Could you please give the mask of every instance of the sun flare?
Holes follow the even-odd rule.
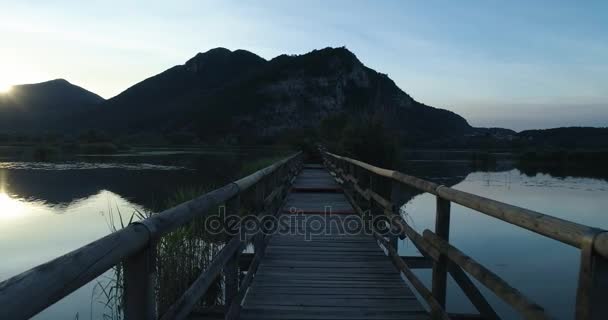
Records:
[[[12,87],[12,85],[4,84],[0,83],[0,94],[9,93],[11,91]]]
[[[0,192],[0,220],[5,219],[12,219],[22,217],[25,212],[24,207],[17,199],[12,198],[8,195],[6,193]]]

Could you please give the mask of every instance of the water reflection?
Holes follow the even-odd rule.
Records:
[[[239,175],[242,164],[251,160],[251,155],[193,156],[175,155],[156,158],[143,158],[136,162],[128,157],[90,159],[95,162],[48,163],[8,162],[0,163],[0,259],[0,281],[80,247],[109,233],[108,221],[128,220],[134,210],[145,211],[154,210],[178,189],[191,186],[196,187],[216,186],[227,182]],[[571,318],[578,268],[578,251],[574,249],[453,204],[451,240],[464,251],[480,261],[561,318]],[[606,180],[576,177],[557,178],[547,173],[541,174],[531,169],[527,171],[513,169],[512,164],[498,163],[489,170],[482,170],[466,161],[412,161],[401,164],[398,170],[448,186],[550,214],[570,220],[608,229],[608,216],[604,211],[608,204],[608,184]],[[38,319],[74,318],[77,312],[81,317],[102,318],[104,309],[92,295],[94,283],[90,283],[40,314]],[[403,188],[401,195],[408,218],[417,230],[433,229],[435,201],[433,197],[410,188]],[[450,310],[464,312],[474,310],[451,282],[448,301]],[[491,297],[491,303],[508,319],[513,315],[506,306]],[[416,250],[405,240],[400,247],[401,254],[413,254]],[[427,271],[420,271],[428,281],[430,277]],[[482,290],[487,296],[492,297],[492,293]]]
[[[114,159],[110,162],[80,162],[58,163],[16,162],[0,162],[0,191],[19,199],[24,199],[28,202],[40,201],[46,204],[63,206],[96,194],[101,190],[108,190],[134,203],[152,209],[157,207],[179,188],[196,187],[208,187],[227,182],[233,175],[238,174],[241,159],[233,156],[209,156],[184,159],[180,157],[153,159],[146,163],[118,162]]]
[[[178,155],[152,158],[147,156],[144,163],[134,162],[133,158],[91,159],[96,162],[77,161],[66,163],[0,162],[0,274],[0,281],[55,258],[111,233],[112,223],[119,229],[121,219],[126,223],[135,211],[146,212],[161,207],[176,190],[189,187],[208,188],[225,183],[240,172],[242,156],[233,155],[189,157]],[[74,319],[77,314],[81,318],[103,319],[107,310],[101,302],[98,281],[106,285],[113,275],[109,272],[37,315],[37,319]]]
[[[489,268],[532,299],[543,306],[553,315],[561,319],[573,318],[578,271],[579,250],[452,203],[450,242]],[[463,181],[455,184],[453,188],[538,211],[572,221],[601,228],[608,229],[608,215],[605,210],[608,205],[608,181],[600,179],[573,177],[559,178],[540,173],[523,173],[516,169],[498,172],[478,171],[469,173]],[[419,232],[434,228],[435,197],[428,194],[423,194],[410,199],[402,208],[402,212]],[[455,284],[451,283],[448,292],[448,309],[457,312],[473,312],[473,308]],[[490,302],[505,319],[518,318],[515,313],[487,290],[483,289],[484,296],[489,297]],[[406,240],[400,244],[401,255],[417,254],[416,249]],[[430,286],[430,272],[424,271],[419,273]]]

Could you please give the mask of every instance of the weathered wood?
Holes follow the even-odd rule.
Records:
[[[235,252],[229,259],[223,269],[224,279],[224,301],[226,308],[225,312],[228,312],[228,308],[232,302],[234,298],[238,293],[239,287],[239,275],[238,268],[239,252]],[[226,203],[226,216],[239,215],[240,211],[240,196],[238,195],[230,199]]]
[[[143,225],[134,224],[104,237],[87,245],[0,283],[0,306],[2,306],[2,317],[8,319],[28,319],[97,277],[118,263],[123,259],[140,251],[146,247],[150,241],[149,232]]]
[[[597,253],[607,259],[608,259],[608,231],[603,231],[603,232],[597,235],[595,240],[594,243],[594,248]]]
[[[381,206],[386,209],[390,211],[392,211],[393,207],[392,203],[377,193],[371,190],[366,190],[367,194],[369,194],[369,196]]]
[[[433,266],[432,277],[432,292],[434,297],[442,308],[445,308],[447,285],[447,271],[448,259],[444,254],[440,254]],[[436,197],[436,208],[435,231],[438,237],[447,242],[449,241],[450,215],[450,202],[439,197]]]
[[[451,276],[480,314],[483,319],[488,320],[496,320],[501,319],[479,290],[475,285],[460,267],[452,262],[448,262],[448,270]]]
[[[139,320],[156,319],[156,305],[155,292],[156,270],[156,247],[154,241],[148,247],[129,257],[124,262],[124,276],[125,278],[123,298],[125,319],[130,320],[136,319]]]
[[[246,294],[257,271],[259,265],[264,253],[264,250],[253,255],[253,258],[247,270],[247,274],[241,283],[241,287],[239,291],[235,297],[230,303],[226,305],[227,309],[225,317],[225,320],[233,320],[238,319],[240,314],[242,301]],[[268,244],[267,243],[267,239],[264,239],[264,245]]]
[[[597,276],[595,272],[608,268],[608,231],[586,226],[533,211],[446,187],[437,185],[427,181],[406,175],[396,171],[380,168],[352,159],[332,154],[322,150],[329,167],[333,168],[333,162],[351,164],[367,170],[379,176],[389,178],[420,190],[434,194],[438,196],[438,201],[454,202],[477,211],[550,238],[582,249],[581,268],[579,279],[579,289],[577,295],[577,319],[589,319],[599,314],[603,315],[608,313],[608,305],[600,302],[591,302],[595,297],[605,293],[608,289],[608,272],[600,271]],[[480,312],[484,312],[487,319],[497,317],[492,309],[475,287],[465,275],[460,274],[459,269],[449,270],[457,280],[456,280],[470,299],[477,299],[473,302]],[[441,301],[445,293],[440,288],[444,287],[445,268],[439,266],[446,266],[440,254],[434,270],[433,291]],[[416,233],[404,222],[398,224],[401,229],[402,233]],[[375,191],[371,187],[364,192],[374,198]],[[596,313],[592,312],[592,304],[595,309],[601,310]],[[338,176],[345,173],[337,169]],[[390,215],[390,209],[384,212]],[[419,241],[418,247],[424,242]],[[592,254],[585,254],[586,250]],[[587,242],[592,237],[593,241]],[[383,199],[379,199],[381,204]],[[441,232],[437,231],[441,237]]]
[[[302,156],[300,152],[248,176],[192,200],[171,208],[102,238],[87,245],[0,283],[0,303],[3,317],[11,319],[25,319],[33,316],[92,280],[123,260],[136,254],[148,246],[151,240],[156,239],[169,232],[190,222],[194,218],[207,214],[210,209],[219,205],[243,191],[256,184],[264,177],[281,168],[288,167],[290,174],[297,172]]]
[[[532,319],[550,319],[542,307],[531,301],[516,289],[512,287],[497,275],[457,249],[449,244],[429,230],[424,230],[423,237],[427,240],[438,250],[456,264],[461,267],[498,296],[527,318]]]
[[[328,155],[336,159],[339,159],[347,163],[359,166],[377,175],[384,177],[393,179],[414,187],[422,190],[428,192],[435,194],[435,190],[437,185],[431,182],[418,178],[411,176],[392,170],[376,167],[360,161],[345,157],[344,157],[327,152]]]
[[[511,205],[465,192],[446,187],[442,187],[437,190],[438,195],[443,198],[515,225],[573,246],[580,248],[582,243],[583,238],[586,234],[598,232],[598,229],[586,226],[530,210]]]
[[[602,232],[603,230],[579,224],[508,204],[486,198],[465,192],[442,186],[395,171],[376,167],[363,162],[327,152],[327,155],[335,159],[357,165],[378,175],[396,180],[423,191],[437,195],[444,199],[451,201],[507,222],[581,249],[583,239],[586,234]],[[602,235],[595,243],[596,251],[601,255],[608,258],[608,235]]]
[[[337,314],[350,314],[343,310],[356,310],[360,317],[350,317],[355,319],[362,318],[376,319],[373,312],[382,312],[385,319],[397,318],[408,319],[408,315],[415,315],[419,317],[428,317],[421,305],[400,277],[398,271],[394,268],[369,234],[360,233],[344,234],[340,227],[331,225],[309,239],[305,239],[304,233],[295,233],[310,231],[311,226],[291,222],[286,225],[290,233],[273,235],[269,240],[251,285],[246,294],[240,314],[242,319],[254,318],[285,319],[297,318],[302,319],[317,319],[340,318]],[[301,211],[305,212],[318,211],[327,205],[332,207],[356,212],[349,204],[347,200],[353,190],[347,186],[343,195],[333,193],[329,194],[291,193],[285,202],[286,208],[279,210],[285,217],[298,215],[290,213]],[[341,223],[345,223],[346,216],[333,214],[313,213],[305,216],[323,220],[327,223],[333,219]],[[429,262],[415,256],[415,263],[428,266]],[[296,180],[295,185],[301,179],[311,174],[305,169]],[[360,172],[355,172],[357,180]]]
[[[597,241],[598,235],[594,234],[589,234],[585,240],[581,252],[579,276],[578,286],[576,300],[576,311],[575,315],[577,320],[589,320],[604,319],[608,313],[608,304],[606,304],[606,292],[608,292],[608,260],[599,254],[595,249],[594,242]]]
[[[230,259],[232,259],[235,253],[243,249],[244,243],[240,241],[239,237],[233,237],[220,251],[212,260],[208,267],[206,269],[185,292],[166,312],[162,317],[161,320],[180,319],[185,319],[192,310],[197,301],[201,298]]]
[[[418,293],[422,296],[429,305],[434,319],[450,319],[444,309],[434,297],[433,295],[424,285],[399,256],[396,250],[389,244],[390,243],[375,231],[374,235],[387,251],[392,260],[395,265],[406,277],[415,288]]]
[[[301,159],[302,155],[302,152],[299,152],[289,157],[271,165],[252,174],[248,176],[238,180],[234,182],[239,188],[242,191],[246,190],[255,185],[263,178],[276,170],[282,166],[287,165],[293,162],[294,160]]]
[[[499,317],[479,290],[457,264],[448,262],[448,271],[457,284],[463,291],[475,307],[482,315],[485,319],[499,319]],[[410,226],[399,216],[400,219],[393,220],[399,225],[400,230],[405,233],[419,251],[424,255],[436,261],[439,260],[440,252]]]

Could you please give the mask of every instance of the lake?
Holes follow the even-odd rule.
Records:
[[[205,152],[156,150],[109,157],[84,157],[67,162],[47,163],[6,159],[0,166],[0,281],[68,252],[109,233],[113,227],[119,228],[122,220],[126,224],[134,212],[148,212],[160,209],[177,189],[193,187],[211,188],[222,185],[238,176],[250,160],[276,156],[276,152],[265,151]],[[552,315],[565,319],[572,318],[578,271],[578,250],[457,205],[453,204],[450,240],[459,248],[488,267],[531,298],[548,309]],[[509,163],[501,163],[491,169],[477,168],[465,161],[411,161],[402,164],[399,170],[462,190],[581,223],[608,229],[608,181],[587,173],[582,177],[562,172],[544,173],[514,167]],[[101,287],[111,281],[111,271],[38,315],[36,319],[100,319],[108,312]],[[420,232],[434,227],[435,198],[427,194],[416,194],[401,207],[409,222]],[[448,294],[448,309],[452,312],[470,312],[474,310],[451,282]],[[481,290],[504,318],[514,318],[513,313],[486,290]],[[403,255],[418,254],[410,242],[400,241],[399,251]],[[430,287],[430,271],[415,270],[420,275]]]
[[[574,248],[456,204],[452,204],[450,231],[450,242],[462,251],[487,267],[534,301],[546,308],[551,315],[561,319],[572,319],[574,315],[575,298],[578,278],[580,251]],[[556,177],[547,173],[522,171],[507,164],[490,171],[474,169],[467,163],[456,161],[433,162],[417,161],[405,165],[404,171],[468,192],[594,227],[608,229],[608,181],[602,178],[568,176]],[[429,194],[419,194],[400,208],[408,222],[420,233],[425,229],[435,230],[435,197]],[[474,312],[475,310],[454,282],[450,279],[448,285],[447,307],[452,312]],[[510,319],[519,318],[514,312],[480,284],[475,282],[502,318]],[[408,239],[399,242],[400,255],[420,255]],[[431,281],[430,270],[415,270],[430,288]]]
[[[195,188],[210,190],[228,183],[241,175],[255,159],[278,158],[285,150],[235,150],[211,152],[203,152],[188,150],[147,150],[134,153],[110,156],[84,156],[58,163],[36,162],[10,158],[0,160],[0,262],[0,281],[62,255],[110,233],[113,228],[119,228],[133,217],[135,212],[150,212],[162,208],[171,196],[181,189]],[[34,317],[40,319],[100,319],[112,313],[105,305],[107,300],[101,287],[111,282],[113,272],[109,272]]]

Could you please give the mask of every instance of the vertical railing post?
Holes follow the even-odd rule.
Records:
[[[224,298],[225,312],[227,313],[234,299],[238,293],[239,285],[239,279],[238,260],[240,256],[240,250],[237,251],[226,264],[223,269],[224,279]],[[225,202],[225,213],[226,217],[233,215],[240,215],[240,196],[238,193],[237,195]],[[241,235],[236,235],[234,236],[238,237]]]
[[[589,234],[584,239],[581,249],[581,260],[579,274],[579,279],[576,302],[576,320],[595,320],[604,319],[608,313],[608,305],[606,302],[606,295],[608,291],[608,260],[596,252],[594,248],[594,244],[597,234]]]
[[[390,219],[391,219],[389,243],[398,251],[398,238],[396,226],[392,222],[395,217],[394,215],[400,215],[399,203],[399,182],[391,180],[390,193],[391,211],[393,215]]]
[[[125,320],[144,319],[156,319],[156,303],[155,292],[156,270],[156,242],[152,241],[148,247],[124,260],[124,291],[123,295],[124,313]]]
[[[370,172],[369,173],[368,188],[366,188],[370,191],[374,191],[375,184],[374,173]],[[369,198],[367,201],[367,206],[370,213],[372,213],[372,209],[374,202],[373,198],[368,194]]]
[[[448,260],[445,255],[441,254],[436,262],[434,262],[432,272],[432,294],[442,308],[445,309],[446,302],[447,280],[447,274]],[[436,202],[436,214],[435,233],[445,241],[449,241],[450,215],[450,201],[441,198],[437,195]]]
[[[266,208],[264,206],[264,202],[266,194],[265,181],[268,177],[265,177],[255,185],[254,195],[255,197],[254,201],[255,213],[256,215],[260,215]],[[263,249],[263,243],[264,239],[261,232],[254,236],[253,246],[254,244],[254,250],[256,254]]]

